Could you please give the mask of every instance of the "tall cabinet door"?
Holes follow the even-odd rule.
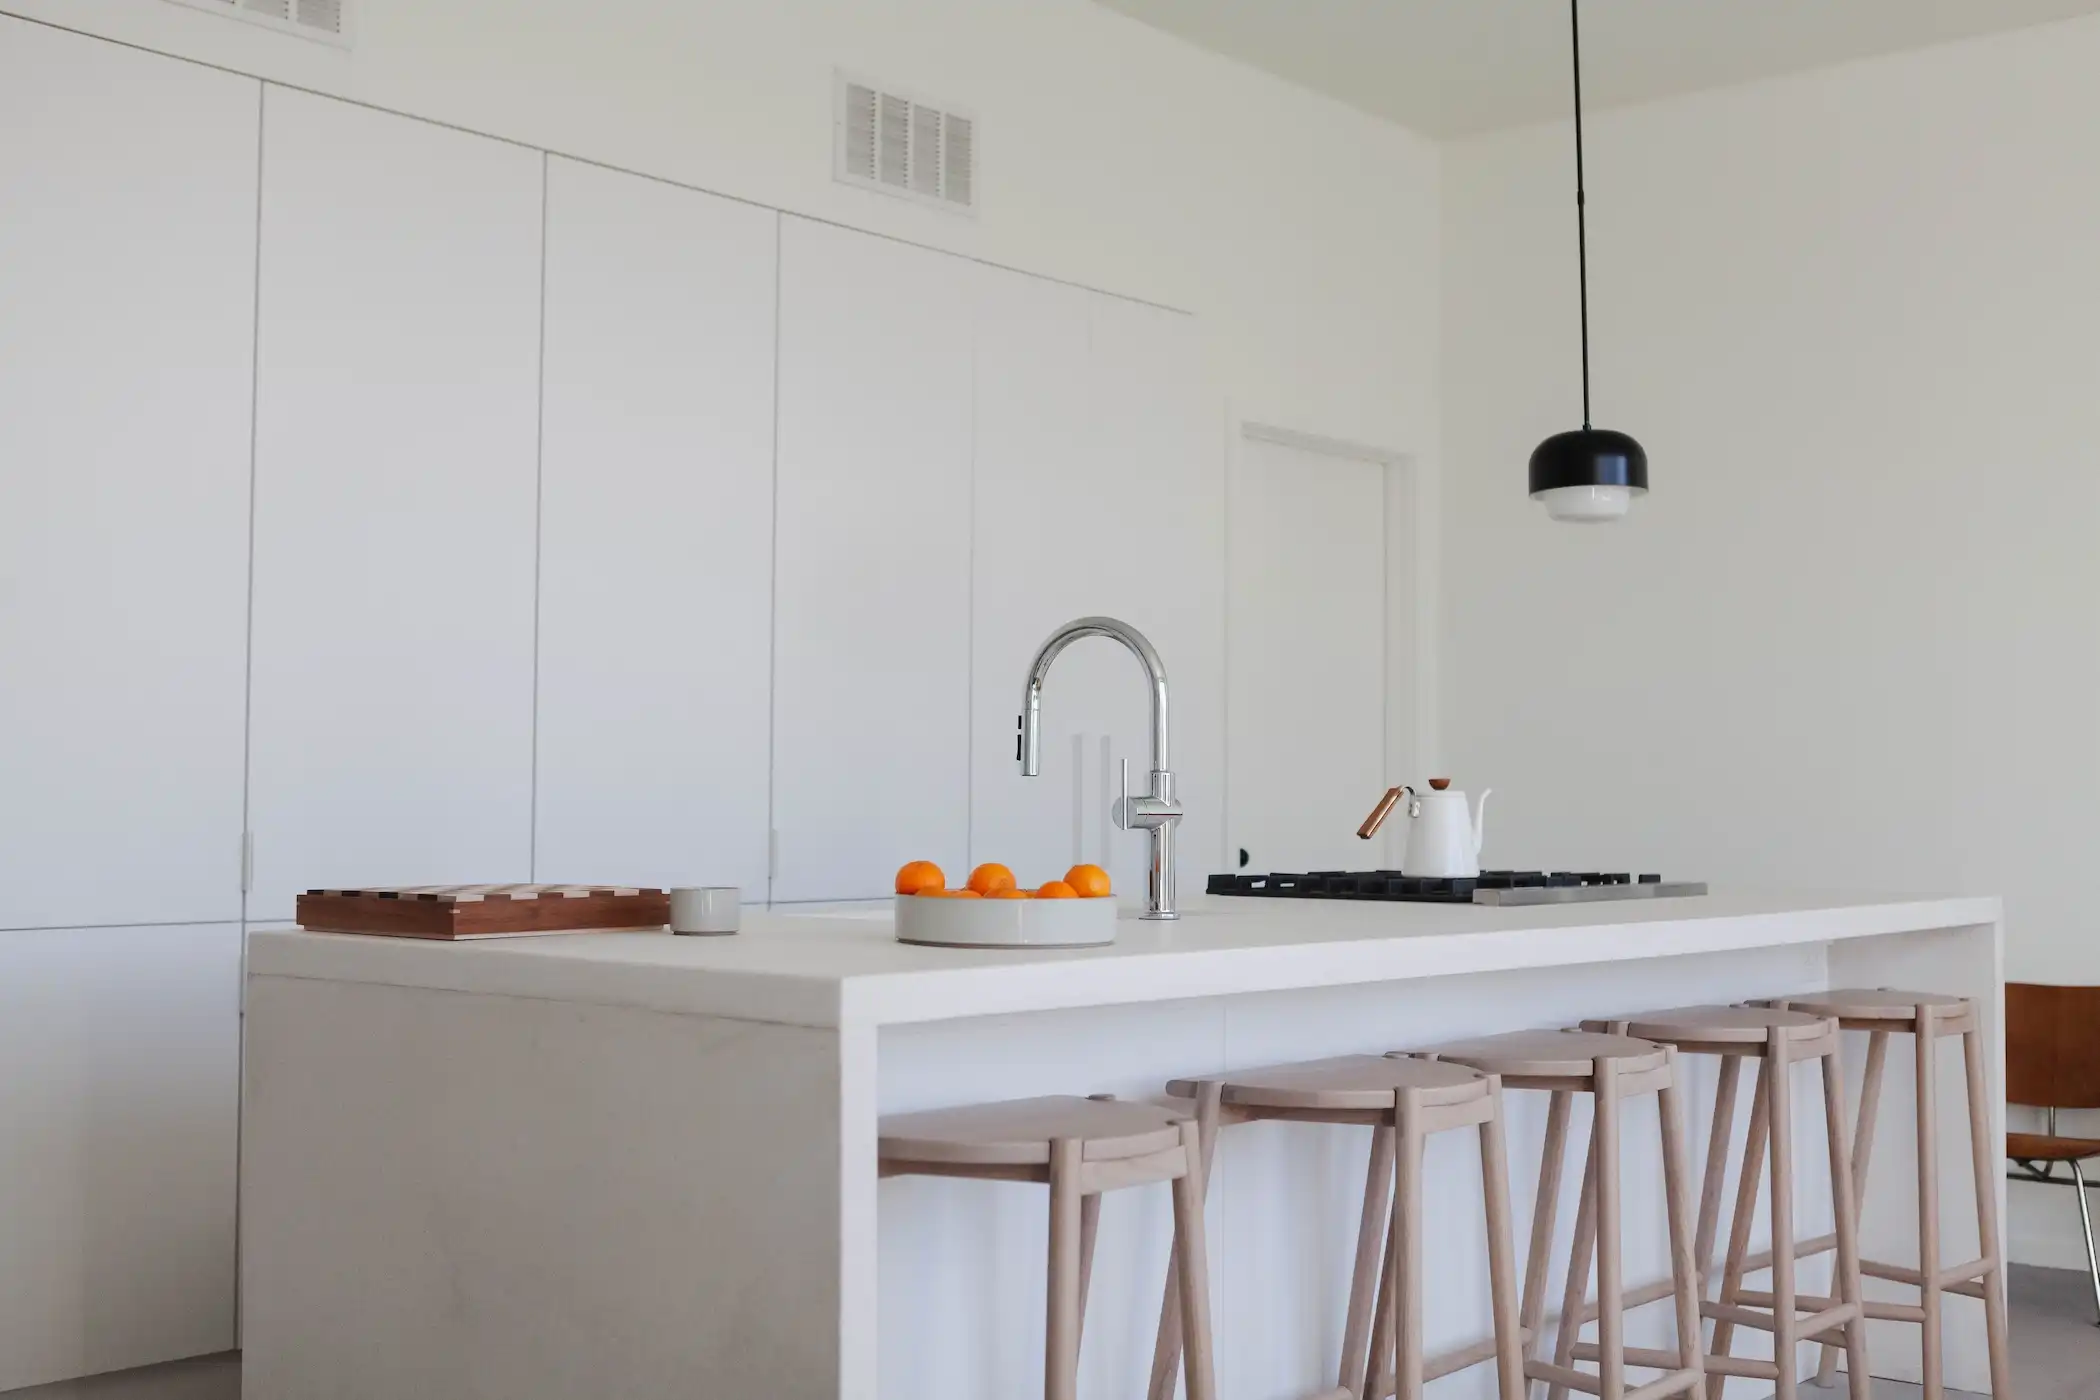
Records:
[[[951,869],[967,861],[969,794],[971,263],[901,244],[790,218],[783,220],[781,272],[774,793],[778,901],[865,898],[888,894],[896,865],[919,856]]]
[[[538,878],[674,885],[737,883],[750,901],[766,898],[772,524],[774,330],[778,217],[769,211],[557,158],[549,165],[541,555],[536,868]]]
[[[0,17],[0,443],[0,794],[0,927],[237,920],[258,115],[259,83]]]
[[[1108,823],[1122,762],[1128,760],[1132,790],[1143,790],[1151,760],[1149,689],[1137,659],[1113,642],[1090,638],[1062,653],[1045,684],[1042,776],[1019,778],[1014,738],[1027,668],[1037,647],[1060,624],[1091,613],[1119,617],[1146,635],[1160,653],[1170,681],[1172,766],[1187,814],[1178,833],[1182,889],[1194,892],[1218,858],[1222,831],[1223,487],[1220,401],[1210,392],[1200,333],[1187,316],[994,269],[979,269],[977,305],[978,380],[975,443],[973,858],[1004,860],[1029,884],[1052,877],[1076,860],[1105,864],[1127,903],[1143,899],[1147,842]]]
[[[273,86],[265,96],[258,374],[250,811],[256,851],[251,919],[288,918],[296,890],[315,885],[523,880],[530,872],[536,474],[543,156],[501,143]]]

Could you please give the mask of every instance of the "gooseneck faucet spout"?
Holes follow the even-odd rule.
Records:
[[[1132,798],[1126,790],[1112,812],[1118,827],[1146,830],[1151,848],[1146,919],[1169,920],[1180,917],[1175,906],[1174,829],[1184,813],[1174,797],[1170,758],[1168,684],[1164,666],[1155,648],[1143,634],[1118,619],[1097,616],[1079,618],[1056,630],[1038,651],[1029,670],[1021,718],[1018,756],[1023,776],[1036,778],[1040,771],[1041,702],[1043,684],[1053,662],[1071,643],[1086,637],[1104,637],[1121,643],[1135,655],[1146,672],[1151,701],[1151,760],[1149,794]]]

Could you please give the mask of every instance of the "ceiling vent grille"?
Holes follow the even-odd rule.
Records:
[[[974,212],[976,185],[976,118],[947,104],[934,105],[886,90],[875,84],[841,74],[835,84],[835,178],[957,212]]]
[[[352,0],[170,0],[186,7],[205,10],[291,34],[346,48],[351,46]]]

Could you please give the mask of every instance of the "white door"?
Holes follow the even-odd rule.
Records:
[[[781,244],[774,718],[775,900],[800,901],[886,897],[898,865],[918,857],[966,869],[969,827],[971,262],[867,235],[786,217]]]
[[[1114,829],[1108,819],[1120,762],[1128,759],[1133,790],[1144,790],[1150,762],[1149,689],[1137,659],[1114,642],[1085,639],[1059,657],[1045,687],[1042,775],[1023,780],[1016,761],[1016,726],[1029,662],[1048,634],[1074,617],[1102,613],[1128,621],[1154,642],[1170,677],[1173,769],[1187,814],[1180,831],[1181,888],[1198,891],[1219,854],[1221,821],[1223,480],[1219,401],[1208,392],[1200,334],[1191,317],[987,267],[977,276],[972,859],[1006,862],[1027,885],[1056,877],[1078,859],[1105,865],[1126,902],[1143,900],[1147,854],[1144,836]]]
[[[549,165],[540,583],[535,878],[658,885],[737,884],[751,901],[766,898],[771,595],[776,214],[763,209],[556,158]]]
[[[23,22],[0,18],[0,450],[0,901],[0,927],[239,920],[242,733],[246,624],[258,83]]]
[[[1230,518],[1230,691],[1231,817],[1229,839],[1235,865],[1244,850],[1249,873],[1386,868],[1391,862],[1389,841],[1360,842],[1354,833],[1388,783],[1389,618],[1405,624],[1411,614],[1410,570],[1392,567],[1393,522],[1405,505],[1388,476],[1404,468],[1251,438],[1242,441],[1234,471]]]
[[[250,809],[256,860],[250,919],[288,919],[297,889],[338,884],[523,881],[530,872],[535,549],[543,156],[499,142],[273,86],[265,97],[256,480]]]

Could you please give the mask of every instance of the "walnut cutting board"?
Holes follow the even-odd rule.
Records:
[[[311,890],[297,898],[297,922],[307,930],[445,940],[463,940],[605,930],[658,928],[669,922],[669,897],[664,890],[632,887],[502,884]]]

